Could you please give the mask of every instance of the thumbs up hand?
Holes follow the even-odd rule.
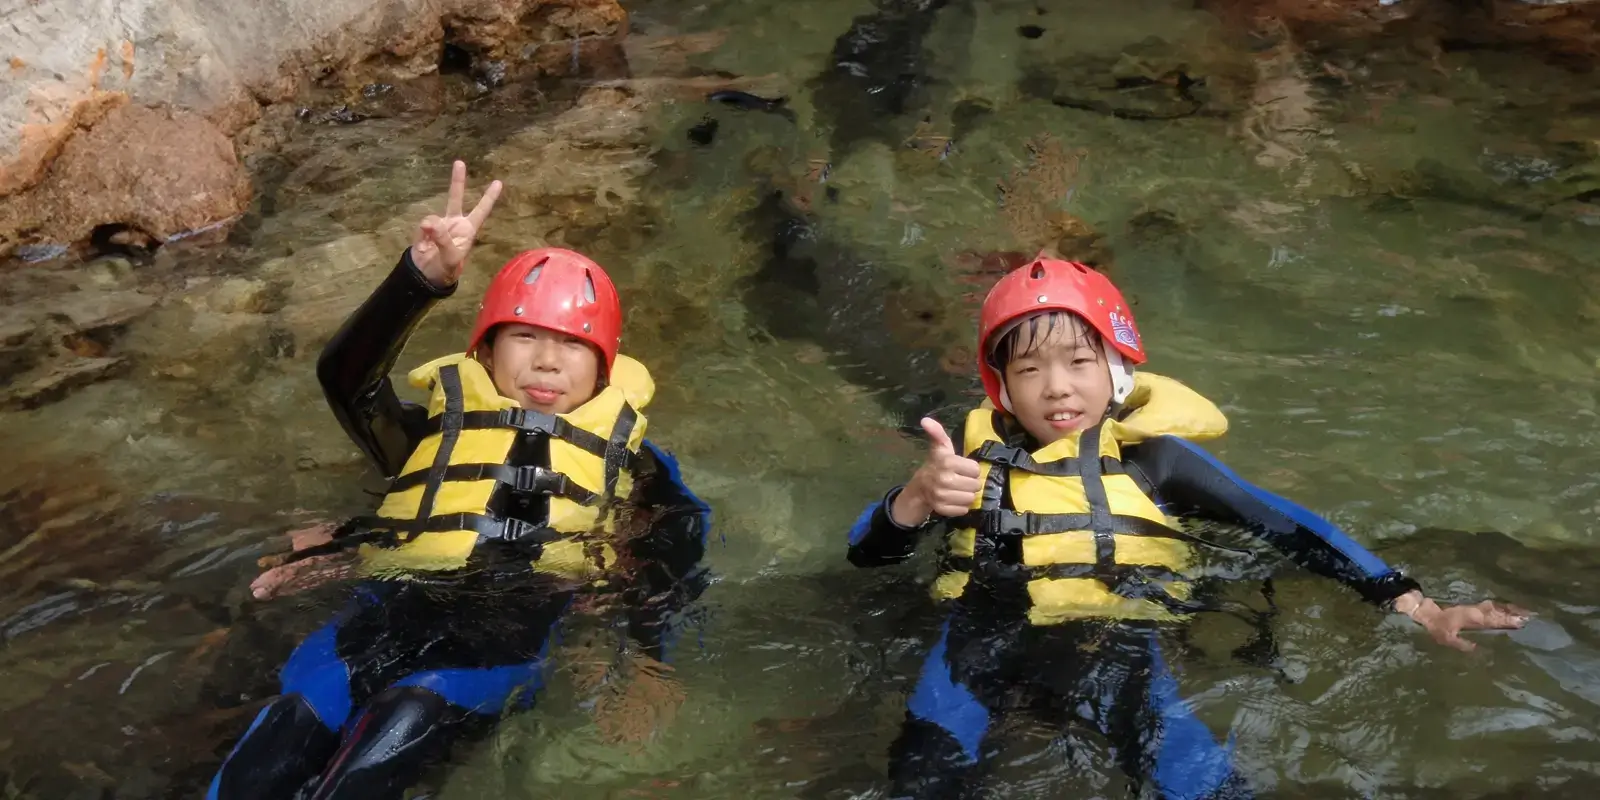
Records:
[[[928,457],[895,499],[889,515],[899,524],[908,527],[920,526],[933,514],[945,517],[956,517],[964,514],[970,509],[982,487],[978,462],[958,455],[952,440],[939,422],[925,416],[920,422],[931,441]]]

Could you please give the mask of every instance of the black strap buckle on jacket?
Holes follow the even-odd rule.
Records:
[[[546,526],[533,524],[519,519],[507,518],[477,526],[478,533],[486,539],[502,541],[515,544],[533,544],[542,545],[561,538],[560,534]]]
[[[515,468],[510,484],[515,491],[529,493],[539,493],[568,499],[581,505],[593,505],[599,500],[599,495],[575,483],[567,474],[537,466]]]
[[[566,420],[548,413],[520,408],[499,410],[500,426],[515,428],[525,432],[545,434],[565,441],[600,458],[606,458],[608,442],[589,431],[576,427]]]
[[[988,439],[975,450],[968,457],[974,460],[990,463],[999,467],[1012,468],[1038,475],[1059,477],[1078,474],[1077,458],[1064,458],[1056,461],[1040,463],[1024,448]]]
[[[1031,456],[1022,448],[1009,445],[993,440],[984,442],[967,457],[972,459],[1006,467],[1015,467],[1033,462]]]
[[[532,492],[555,495],[565,494],[570,482],[568,475],[538,466],[514,468],[511,484],[512,488],[520,492]]]
[[[561,439],[602,459],[606,456],[608,442],[590,431],[576,427],[566,420],[548,413],[520,408],[458,412],[461,430],[512,429],[527,433],[545,435]],[[425,435],[443,431],[446,414],[430,417],[423,431]]]
[[[992,510],[988,511],[970,511],[957,520],[956,524],[961,527],[974,527],[979,537],[993,539],[1000,537],[1023,536],[1027,534],[1026,520],[1023,514],[1004,510]]]

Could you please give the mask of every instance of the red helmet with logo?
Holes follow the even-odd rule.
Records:
[[[485,292],[466,352],[476,351],[491,328],[503,323],[522,323],[565,333],[593,344],[603,354],[605,374],[609,375],[620,345],[622,314],[619,297],[612,281],[601,266],[582,254],[562,248],[542,248],[517,254],[501,268]]]
[[[1130,308],[1121,293],[1109,279],[1085,264],[1048,258],[1042,255],[1002,277],[986,296],[980,315],[978,366],[986,393],[997,408],[1010,408],[1003,390],[1003,377],[990,362],[991,338],[1010,323],[1038,312],[1060,310],[1076,314],[1098,332],[1106,345],[1114,381],[1116,392],[1119,403],[1132,388],[1131,368],[1127,370],[1126,381],[1118,381],[1123,359],[1136,365],[1147,360]]]

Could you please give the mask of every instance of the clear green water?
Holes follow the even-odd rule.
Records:
[[[459,756],[438,797],[873,797],[936,613],[923,599],[928,565],[864,573],[843,562],[843,533],[862,507],[912,470],[921,446],[899,432],[922,412],[959,409],[975,388],[964,363],[975,314],[957,252],[1026,249],[997,206],[995,184],[1028,161],[1024,143],[1041,132],[1087,152],[1064,209],[1103,235],[1160,371],[1194,385],[1225,408],[1233,428],[1213,449],[1239,472],[1328,516],[1446,600],[1510,599],[1541,617],[1523,634],[1483,636],[1470,656],[1442,649],[1334,586],[1286,568],[1278,580],[1285,677],[1228,658],[1248,632],[1208,620],[1179,664],[1198,713],[1218,732],[1233,728],[1241,766],[1264,791],[1286,797],[1590,796],[1600,781],[1600,606],[1593,605],[1600,465],[1594,430],[1600,359],[1600,209],[1581,200],[1600,180],[1600,86],[1521,52],[1445,52],[1438,69],[1402,40],[1317,49],[1241,39],[1186,3],[1115,3],[990,3],[939,11],[916,52],[927,83],[899,117],[880,114],[817,80],[864,2],[810,2],[775,15],[765,2],[653,2],[633,10],[639,37],[724,32],[722,45],[687,59],[697,69],[763,77],[788,98],[797,120],[707,107],[688,93],[642,96],[616,111],[562,111],[578,86],[544,87],[554,100],[541,107],[518,85],[440,118],[377,119],[346,128],[300,126],[281,154],[260,160],[260,207],[222,248],[171,248],[129,271],[102,263],[72,268],[84,283],[161,291],[167,300],[117,344],[134,369],[40,410],[0,415],[0,437],[14,458],[1,494],[0,706],[16,723],[0,734],[0,770],[15,798],[194,796],[274,684],[274,670],[296,640],[330,613],[338,586],[262,605],[247,598],[255,560],[298,523],[361,510],[362,465],[325,410],[311,370],[322,342],[392,264],[421,213],[440,204],[449,156],[510,187],[470,264],[461,297],[473,296],[507,255],[546,240],[587,249],[614,272],[630,307],[625,347],[656,373],[651,436],[681,456],[687,482],[717,510],[709,561],[719,577],[674,661],[688,700],[645,747],[604,744],[568,669],[559,667],[540,707]],[[993,797],[1113,797],[1124,789],[1102,742],[1074,731],[1064,738],[1027,718],[1015,720],[989,786]],[[1185,109],[1166,86],[1098,89],[1129,73],[1156,77],[1181,65],[1225,115],[1134,121],[1041,100],[1037,75],[1055,79],[1054,96],[1148,110]],[[409,347],[402,370],[460,345],[474,305],[461,298],[438,309]],[[772,189],[811,195],[808,236],[770,263],[778,215],[756,210]],[[222,312],[218,275],[259,281],[279,298],[262,313]],[[958,145],[942,162],[900,145],[923,116]],[[557,663],[577,663],[595,622],[575,617]],[[712,146],[692,147],[685,132],[709,112],[721,122]],[[813,158],[832,162],[825,186],[804,177]]]

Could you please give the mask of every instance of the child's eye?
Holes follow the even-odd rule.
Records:
[[[1078,357],[1072,362],[1075,366],[1080,365],[1084,365],[1094,363],[1096,359],[1089,357]]]

